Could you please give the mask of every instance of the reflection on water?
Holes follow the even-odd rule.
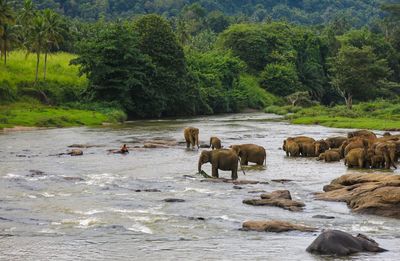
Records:
[[[271,219],[285,220],[323,228],[337,228],[353,233],[361,232],[370,235],[390,251],[385,253],[355,255],[350,259],[361,260],[385,260],[396,259],[400,252],[398,245],[400,230],[400,221],[383,217],[352,214],[344,203],[314,201],[312,195],[333,179],[343,174],[357,171],[347,171],[342,163],[324,164],[313,159],[295,158],[286,158],[280,148],[284,137],[304,134],[317,138],[343,134],[347,131],[316,126],[296,126],[274,121],[275,116],[259,113],[194,118],[182,120],[157,120],[132,122],[121,127],[56,129],[4,134],[0,138],[0,260],[121,260],[186,259],[264,260],[288,260],[326,260],[304,252],[306,248],[318,234],[293,232],[280,234],[238,231],[244,220]],[[118,148],[122,142],[132,147],[140,145],[142,141],[157,138],[183,140],[183,127],[194,126],[200,128],[200,140],[206,143],[212,134],[221,138],[224,146],[241,143],[256,143],[267,148],[267,167],[247,167],[245,176],[239,173],[239,178],[270,182],[268,184],[240,185],[241,189],[226,183],[204,183],[196,173],[199,151],[188,151],[183,144],[170,148],[150,149],[135,148],[127,155],[106,154],[108,149]],[[254,191],[272,191],[277,189],[289,189],[294,199],[306,202],[305,212],[294,212],[272,207],[255,207],[242,204],[243,199],[258,196]],[[50,156],[64,151],[73,143],[102,145],[86,149],[82,157]],[[311,218],[318,213],[336,217],[328,220]],[[164,198],[178,198],[186,201],[177,203],[163,202]],[[274,179],[290,179],[290,182],[273,182]],[[230,172],[221,172],[222,177],[230,177]],[[209,164],[203,166],[207,173],[211,172]]]

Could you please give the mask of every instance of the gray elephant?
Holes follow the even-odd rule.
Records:
[[[202,165],[209,162],[212,166],[212,176],[218,179],[219,175],[218,170],[231,171],[231,178],[235,181],[238,177],[237,170],[238,172],[238,164],[239,158],[237,154],[233,150],[227,149],[219,149],[217,150],[206,151],[208,150],[202,151],[202,152],[199,158],[198,165],[198,170],[200,174]]]

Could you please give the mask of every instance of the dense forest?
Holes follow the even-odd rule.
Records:
[[[0,0],[0,49],[5,68],[12,57],[11,52],[22,51],[36,58],[34,81],[14,81],[0,79],[0,97],[2,101],[14,101],[26,96],[34,97],[46,104],[88,108],[115,107],[122,109],[131,117],[157,117],[234,112],[247,108],[262,109],[270,105],[294,105],[308,106],[318,104],[330,105],[344,102],[350,110],[353,102],[382,98],[389,99],[398,97],[400,93],[400,4],[395,2],[365,1],[275,1],[271,0],[259,1],[182,1],[75,0],[71,1],[43,0],[10,1]],[[80,86],[51,79],[47,76],[48,57],[60,51],[71,53],[75,56],[69,64],[79,67],[80,74],[88,79],[87,85]]]
[[[206,13],[215,12],[220,12],[232,17],[235,22],[260,22],[270,20],[283,20],[303,24],[317,24],[326,23],[340,17],[345,17],[351,25],[361,26],[374,20],[382,16],[380,8],[381,1],[377,0],[346,0],[342,1],[334,0],[326,0],[322,1],[312,0],[287,0],[283,1],[275,0],[254,0],[250,1],[236,0],[228,1],[206,0],[138,0],[134,1],[126,0],[33,0],[39,9],[49,8],[68,16],[81,18],[87,20],[95,20],[103,16],[112,19],[119,17],[131,17],[136,15],[156,13],[168,17],[176,17],[181,15],[182,11],[192,4],[197,4],[201,6]],[[20,6],[22,1],[14,1],[20,4]]]

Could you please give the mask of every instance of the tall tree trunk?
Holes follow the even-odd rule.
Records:
[[[46,49],[45,53],[44,68],[44,82],[46,80],[46,76],[47,64],[47,57],[48,53]]]
[[[8,64],[7,63],[7,50],[5,47],[4,52],[4,65]]]
[[[353,95],[349,94],[348,93],[347,98],[345,96],[346,105],[349,110],[353,109],[352,108],[352,96]]]
[[[40,62],[40,52],[37,52],[37,57],[36,70],[35,83],[39,82],[38,81],[39,64]]]

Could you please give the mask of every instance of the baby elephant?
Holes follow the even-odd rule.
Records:
[[[187,148],[192,147],[192,150],[196,144],[198,149],[199,147],[199,128],[189,127],[184,129],[184,136],[186,143]]]
[[[220,149],[222,148],[221,144],[221,140],[217,137],[211,137],[210,140],[210,146],[212,149],[212,150],[216,149]]]
[[[380,248],[378,243],[362,234],[359,234],[355,237],[350,234],[337,230],[326,230],[321,233],[311,244],[305,251],[316,254],[327,255],[345,256],[356,253],[361,252],[383,252],[388,250]]]
[[[266,161],[266,152],[264,147],[253,144],[244,144],[240,145],[231,145],[230,147],[240,157],[241,161],[241,165],[248,165],[248,162],[252,162],[257,164],[258,165],[262,165],[267,162]]]
[[[212,166],[212,177],[219,178],[218,169],[226,171],[231,170],[231,178],[235,181],[238,177],[237,171],[238,169],[238,161],[239,159],[237,155],[234,151],[226,149],[218,149],[220,150],[202,151],[202,152],[199,158],[198,165],[198,170],[200,174],[201,168],[203,164],[210,162]]]

